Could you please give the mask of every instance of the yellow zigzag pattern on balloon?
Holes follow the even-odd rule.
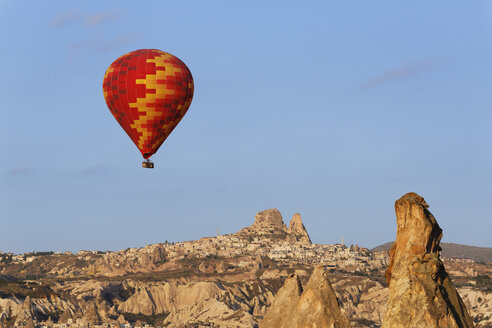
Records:
[[[144,84],[146,89],[155,90],[157,93],[147,93],[145,98],[137,98],[137,103],[129,103],[130,108],[133,108],[137,110],[139,114],[139,119],[134,121],[130,126],[143,134],[139,138],[138,143],[138,147],[143,149],[146,144],[151,149],[164,140],[156,140],[152,145],[148,145],[152,132],[152,128],[142,126],[145,124],[153,123],[153,120],[162,116],[162,112],[157,112],[154,105],[156,99],[164,99],[166,95],[171,95],[176,92],[167,88],[163,82],[158,83],[157,80],[165,80],[167,76],[174,75],[182,69],[171,64],[166,66],[166,61],[173,57],[167,53],[161,52],[161,55],[157,56],[153,59],[147,59],[146,63],[155,63],[156,68],[165,68],[165,70],[156,70],[156,74],[147,74],[145,79],[137,79],[135,84]],[[164,130],[168,130],[170,126],[174,126],[176,122],[172,121],[162,127]],[[182,106],[178,106],[178,110],[182,110]],[[156,87],[162,83],[163,87]]]

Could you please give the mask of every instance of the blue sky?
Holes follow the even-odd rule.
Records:
[[[313,1],[306,3],[287,1],[193,1],[83,1],[0,1],[0,39],[1,43],[0,106],[0,251],[86,250],[114,250],[160,242],[189,240],[214,235],[218,226],[223,233],[232,233],[253,222],[254,215],[260,210],[277,207],[287,221],[299,211],[314,243],[336,243],[343,236],[346,242],[371,247],[394,239],[396,230],[393,202],[407,192],[414,191],[425,197],[444,232],[444,241],[491,247],[492,217],[492,110],[492,4],[488,1],[415,1],[404,3],[392,1]],[[153,158],[155,170],[142,169],[138,150],[109,113],[102,94],[102,77],[110,63],[122,54],[141,48],[156,48],[174,54],[187,64],[195,78],[195,95],[189,112]]]

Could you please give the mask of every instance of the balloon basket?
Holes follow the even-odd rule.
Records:
[[[142,167],[145,168],[154,168],[154,163],[147,159],[146,161],[142,162]]]

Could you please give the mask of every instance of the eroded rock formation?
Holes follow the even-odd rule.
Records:
[[[302,221],[300,213],[296,213],[291,220],[288,228],[287,231],[292,241],[304,243],[311,243],[311,241],[306,229]]]
[[[305,243],[310,244],[311,242],[309,235],[303,224],[300,214],[296,213],[293,217],[288,228],[284,222],[281,213],[276,209],[267,209],[256,214],[254,223],[252,225],[242,229],[237,233],[241,235],[251,235],[260,236],[265,235],[276,238],[287,240],[292,243]]]
[[[283,221],[281,213],[276,209],[269,209],[256,213],[255,220],[252,227],[259,229],[266,229],[273,226],[279,229],[286,229],[285,224]]]
[[[260,328],[311,328],[349,328],[350,324],[346,316],[342,311],[340,307],[335,293],[322,266],[315,269],[306,286],[305,290],[303,290],[298,276],[294,274],[287,279],[284,285],[279,291],[271,307],[260,324]]]
[[[135,293],[129,298],[118,306],[119,312],[140,313],[147,315],[152,315],[162,313],[169,313],[184,307],[198,303],[202,299],[210,298],[215,299],[226,292],[220,288],[219,284],[212,282],[198,282],[194,284],[163,283],[157,282],[155,283],[137,283],[134,285]]]
[[[264,318],[260,324],[260,328],[279,327],[288,327],[290,316],[285,314],[293,313],[303,291],[303,290],[298,274],[293,274],[287,278],[282,288],[280,288],[272,304]]]
[[[423,198],[415,193],[408,193],[395,202],[395,208],[397,219],[397,238],[390,251],[390,264],[386,272],[386,278],[389,289],[389,297],[386,314],[383,323],[383,327],[388,328],[431,328],[462,328],[473,327],[472,321],[461,298],[452,283],[439,256],[440,249],[439,245],[442,235],[442,231],[434,217],[428,209],[428,205]]]
[[[23,303],[21,308],[17,315],[17,320],[16,318],[15,325],[18,326],[25,327],[29,326],[34,327],[33,323],[33,319],[35,319],[36,318],[34,312],[32,304],[31,299],[28,295]]]
[[[323,279],[312,280],[309,287],[307,283],[313,265],[302,258],[323,245],[310,244],[299,214],[294,216],[287,229],[277,209],[258,212],[254,224],[234,234],[169,245],[164,243],[112,252],[82,251],[76,254],[57,254],[34,257],[30,255],[2,261],[0,252],[0,326],[11,327],[17,322],[22,327],[43,324],[49,327],[74,322],[78,325],[98,324],[115,326],[128,322],[135,326],[137,318],[158,327],[178,328],[187,327],[214,327],[255,328],[270,308],[269,316],[281,320],[279,326],[295,327],[300,325],[289,313],[310,317],[301,325],[319,322],[326,326],[326,307],[324,299],[335,299],[329,289],[322,292]],[[347,314],[352,328],[381,327],[388,298],[388,290],[381,281],[378,269],[390,262],[386,251],[373,256],[367,265],[354,267],[371,269],[354,272],[341,266],[329,278],[343,312]],[[425,284],[417,280],[427,281],[425,274],[440,262],[435,260],[440,230],[433,224],[428,225],[418,221],[419,233],[409,232],[398,239],[398,251],[395,246],[391,268],[387,274],[392,287],[401,284],[394,279],[404,276],[404,270],[399,267],[397,258],[406,258],[408,266],[415,265],[418,270],[407,270],[418,277],[406,280],[417,286],[417,292],[430,297],[445,288]],[[492,328],[492,293],[486,289],[491,270],[490,264],[444,260],[450,275],[460,277],[461,283],[468,282],[459,292],[478,328]],[[361,260],[370,258],[360,251],[347,258],[333,257],[334,265],[343,265],[359,256]],[[269,257],[277,246],[282,246],[287,257],[276,260]],[[338,247],[331,247],[344,254],[353,252],[358,247]],[[40,275],[48,280],[29,281],[25,276]],[[451,315],[454,310],[443,304],[438,310]],[[422,209],[408,205],[411,216]],[[393,299],[392,303],[404,310],[405,305]],[[410,219],[398,224],[409,227]],[[440,270],[432,277],[440,281]],[[282,289],[278,291],[285,279],[290,276]],[[447,325],[445,320],[441,320],[441,327]],[[419,203],[426,208],[423,198]]]

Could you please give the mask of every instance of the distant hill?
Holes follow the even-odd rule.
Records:
[[[471,246],[453,243],[441,243],[442,251],[442,256],[449,258],[463,258],[472,259],[476,261],[481,261],[487,263],[492,263],[492,248],[486,247],[481,247]],[[389,242],[378,246],[372,249],[371,251],[376,251],[389,250],[393,242]]]
[[[391,247],[394,242],[393,241],[374,247],[376,248],[374,248],[370,250],[374,252],[379,251],[389,251]]]

